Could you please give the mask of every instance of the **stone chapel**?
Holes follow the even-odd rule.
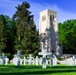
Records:
[[[46,9],[46,10],[40,12],[39,26],[39,32],[40,38],[40,42],[43,40],[44,40],[44,44],[46,48],[47,52],[51,52],[55,54],[56,55],[62,55],[62,47],[59,43],[58,36],[58,23],[57,12],[55,11]],[[42,45],[41,46],[41,42],[40,45],[40,49]]]

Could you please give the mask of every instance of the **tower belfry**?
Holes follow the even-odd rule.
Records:
[[[62,53],[62,49],[60,47],[62,46],[59,46],[58,33],[58,27],[57,16],[57,12],[54,12],[56,11],[45,9],[47,10],[45,10],[41,12],[40,13],[39,27],[39,28],[40,42],[44,40],[44,45],[45,45],[48,52],[52,52],[57,55],[61,55]]]

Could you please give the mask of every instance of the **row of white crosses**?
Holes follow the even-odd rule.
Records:
[[[22,64],[22,59],[19,57],[23,56],[20,54],[20,51],[18,51],[16,56],[15,54],[14,57],[12,61],[12,64],[19,66]],[[29,54],[28,61],[24,56],[23,62],[24,60],[24,66],[27,60],[28,62],[28,64],[31,65],[35,63],[36,63],[37,66],[38,64],[38,56],[36,56],[36,60],[34,60],[34,57],[33,59],[32,54]],[[3,52],[1,57],[0,55],[0,64],[5,65],[3,64],[7,65],[9,60],[4,54]]]
[[[32,54],[29,54],[29,58],[28,56],[26,60],[25,56],[23,60],[24,62],[24,66],[27,62],[29,65],[40,65],[38,64],[42,65],[42,59],[41,58],[39,59],[37,55],[36,58],[32,57]]]
[[[12,60],[12,64],[19,66],[22,64],[22,59],[19,57],[23,56],[20,54],[20,51],[18,51],[16,56],[15,54],[14,57]],[[38,64],[38,56],[36,56],[36,60],[35,61],[33,56],[32,58],[32,54],[29,54],[28,61],[24,56],[23,62],[24,60],[24,65],[25,65],[27,61],[29,65],[35,64],[35,62],[37,66]],[[0,64],[5,65],[3,64],[7,65],[9,60],[4,54],[3,52],[1,57],[0,55],[1,59],[0,60]],[[4,64],[4,62],[5,62],[5,63]]]
[[[1,57],[0,55],[1,60],[0,58],[0,60],[2,65],[5,65],[3,64],[7,65],[9,60],[7,57],[8,56],[3,55],[5,54],[3,52]],[[13,63],[18,66],[20,66],[20,59],[21,55],[19,50],[17,53],[17,58],[15,58],[13,59]]]
[[[44,57],[39,59],[37,55],[35,59],[34,58],[33,56],[32,58],[32,54],[29,54],[28,61],[24,56],[23,62],[24,60],[24,65],[25,65],[27,61],[29,65],[33,65],[31,64],[35,65],[33,64],[40,65],[38,64],[42,65],[43,68],[46,68],[46,64],[48,64],[48,61],[46,61],[46,55],[50,55],[50,54],[45,51],[42,51],[42,52],[38,54],[43,55],[43,56]],[[22,59],[19,57],[23,56],[20,54],[20,50],[19,52],[18,50],[17,55],[16,54],[12,61],[14,65],[20,66],[22,63]],[[4,61],[7,66],[8,61],[9,61],[5,55],[3,54],[5,53],[2,53],[1,60],[1,64],[4,65]],[[54,60],[55,59],[50,59],[50,61]],[[53,63],[49,63],[51,64]],[[51,56],[51,57],[52,57],[53,56]],[[55,65],[55,64],[54,63],[54,65]],[[51,66],[52,66],[53,65],[51,65]]]
[[[14,62],[12,63],[18,66],[20,66],[22,63],[22,61],[20,57],[23,56],[19,53],[21,52],[19,51],[17,52],[17,56],[14,57],[12,61]],[[24,61],[24,65],[28,62],[29,65],[33,65],[32,64],[34,65],[35,61],[34,62],[34,57],[32,57],[32,54],[29,54],[29,58],[28,56],[26,60],[25,56],[23,60]],[[38,57],[36,57],[36,65],[38,65]]]
[[[62,64],[65,64],[71,66],[76,66],[76,60],[75,56],[69,58],[65,60],[64,60]]]

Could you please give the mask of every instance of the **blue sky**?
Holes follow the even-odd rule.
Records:
[[[26,2],[30,3],[30,7],[31,5],[30,10],[34,16],[34,18],[35,22],[38,30],[39,26],[39,15],[40,11],[47,9],[48,9],[52,10],[57,11],[58,15],[58,22],[63,22],[69,19],[76,19],[76,0],[0,0],[0,14],[8,15],[8,16],[12,17],[16,10],[15,6],[17,6],[17,5],[22,3],[24,1],[28,1]]]

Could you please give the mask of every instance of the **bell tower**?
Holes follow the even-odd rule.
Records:
[[[54,12],[56,11],[45,9],[47,10],[45,10],[41,12],[40,13],[39,27],[39,28],[40,42],[41,40],[41,39],[45,37],[45,44],[47,48],[47,51],[50,52],[54,53],[56,55],[61,55],[62,54],[62,50],[60,44],[59,46],[58,33],[58,24],[57,20],[58,22],[57,17],[57,12]]]

